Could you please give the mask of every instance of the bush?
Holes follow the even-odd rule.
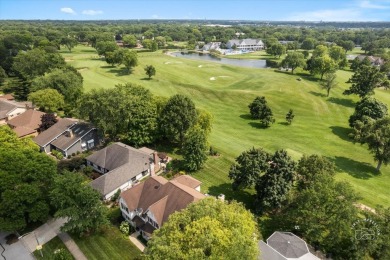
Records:
[[[212,156],[219,156],[219,153],[211,146],[210,145],[209,151],[209,155]]]
[[[119,228],[122,233],[127,236],[129,235],[130,230],[129,223],[126,221],[122,221],[121,225],[120,223],[120,228]]]
[[[79,155],[80,153],[80,151],[77,151],[76,154]]]
[[[63,248],[59,249],[58,249],[54,251],[54,256],[50,259],[57,260],[72,260],[73,258],[71,254]]]
[[[122,190],[118,189],[115,194],[111,197],[111,201],[113,202],[117,201],[120,195],[121,191]]]
[[[52,150],[52,155],[56,157],[58,160],[62,160],[64,157],[62,153],[56,150]]]
[[[58,171],[68,170],[69,171],[76,171],[80,170],[83,165],[85,165],[85,159],[80,157],[75,157],[69,160],[58,162]]]
[[[76,154],[74,153],[70,154],[74,157]]]

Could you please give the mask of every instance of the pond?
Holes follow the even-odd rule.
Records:
[[[175,52],[171,54],[172,56],[184,58],[196,60],[203,60],[207,61],[216,62],[223,64],[238,66],[244,67],[259,68],[267,68],[266,60],[243,59],[243,60],[224,58],[220,58],[214,57],[208,54],[196,53]]]

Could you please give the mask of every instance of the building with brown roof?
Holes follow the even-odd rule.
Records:
[[[154,174],[159,168],[160,162],[159,158],[154,150],[144,147],[137,149],[128,145],[118,142],[110,145],[94,153],[86,158],[87,165],[93,167],[95,171],[104,174],[91,182],[90,185],[99,192],[104,200],[108,200],[116,193],[118,189],[122,191],[131,187],[141,179]]]
[[[38,134],[38,130],[41,123],[41,118],[45,113],[36,110],[30,109],[25,112],[9,120],[7,123],[13,130],[17,135],[18,137],[35,136]]]
[[[98,133],[97,129],[90,124],[85,122],[82,122],[76,119],[65,118],[63,119],[59,119],[57,123],[52,126],[48,129],[44,131],[32,140],[39,145],[41,150],[49,154],[53,149],[59,151],[66,157],[71,154],[88,150],[100,144],[100,137]]]
[[[204,194],[193,188],[194,183],[201,183],[192,177],[183,175],[178,178],[168,181],[164,178],[160,176],[153,176],[141,183],[121,193],[119,201],[122,215],[138,232],[139,230],[145,239],[149,239],[152,235],[153,231],[160,228],[172,213],[179,211],[187,207],[190,203],[198,201],[206,197]]]
[[[3,98],[1,99],[0,100],[0,125],[6,124],[8,120],[10,120],[15,117],[23,113],[29,109],[33,107],[31,103],[32,102],[17,102]]]

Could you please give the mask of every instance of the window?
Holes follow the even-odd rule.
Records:
[[[142,172],[142,176],[144,176],[148,175],[148,170]]]
[[[87,142],[89,150],[90,149],[94,147],[94,139],[89,140]]]
[[[134,177],[132,178],[131,179],[132,182],[136,181],[136,177]]]

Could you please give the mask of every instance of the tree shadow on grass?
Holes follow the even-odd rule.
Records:
[[[107,65],[103,66],[100,66],[100,68],[107,69],[111,69],[115,68],[115,66]]]
[[[249,122],[248,124],[254,128],[261,129],[266,129],[270,127],[268,126],[263,125],[261,122]]]
[[[151,78],[145,77],[140,79],[143,80],[148,81],[153,79]]]
[[[342,106],[354,108],[355,107],[355,103],[352,100],[344,98],[339,98],[331,97],[326,100],[328,101],[335,104],[342,105]]]
[[[125,68],[121,68],[117,69],[111,69],[107,71],[111,73],[116,73],[116,76],[124,76],[129,75],[133,72],[131,70],[130,72]]]
[[[332,133],[336,135],[343,140],[346,141],[352,142],[353,140],[353,139],[349,137],[350,132],[351,134],[351,130],[352,129],[343,127],[337,126],[331,126],[330,128],[332,129]]]
[[[239,116],[241,117],[240,118],[247,120],[255,120],[253,119],[252,118],[250,114],[243,114]]]
[[[301,77],[305,80],[311,81],[313,82],[317,82],[321,81],[320,79],[305,73],[299,72],[295,74],[296,76]]]
[[[286,126],[287,126],[291,125],[287,122],[278,122],[278,124]]]
[[[233,199],[244,204],[247,209],[254,210],[254,195],[245,190],[233,191],[231,183],[224,183],[217,186],[213,186],[209,187],[208,192],[209,195],[216,196],[216,197],[221,194],[225,194],[225,200],[231,201]]]
[[[325,94],[312,91],[309,91],[309,93],[315,96],[320,97],[326,97],[326,95]]]
[[[376,176],[380,175],[380,172],[376,171],[376,169],[373,165],[369,164],[369,163],[356,161],[350,158],[336,156],[334,160],[333,160],[338,170],[341,171],[348,173],[350,175],[355,178],[362,179],[369,179]]]

